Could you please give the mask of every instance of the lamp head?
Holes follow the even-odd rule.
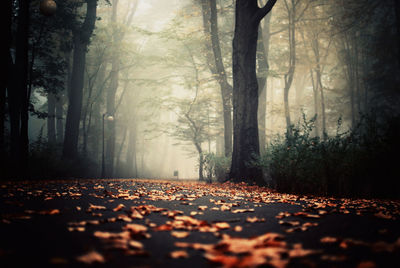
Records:
[[[39,7],[41,14],[45,15],[46,16],[50,16],[54,15],[57,9],[57,5],[55,1],[53,0],[42,0],[40,3],[40,7]]]

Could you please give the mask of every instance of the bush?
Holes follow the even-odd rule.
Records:
[[[61,154],[62,149],[60,145],[56,145],[50,146],[45,138],[43,138],[43,128],[35,141],[30,144],[29,169],[30,179],[45,179],[68,178],[72,177],[76,178],[95,177],[99,172],[99,167],[92,161],[88,158],[81,157],[75,161],[62,159]]]
[[[301,127],[292,127],[292,135],[283,137],[277,137],[266,150],[259,163],[272,179],[272,185],[279,191],[309,194],[315,194],[333,196],[400,197],[399,171],[395,168],[396,155],[400,149],[398,138],[399,134],[399,118],[394,118],[383,122],[372,116],[363,116],[356,128],[351,131],[340,133],[341,125],[341,120],[338,120],[337,132],[335,136],[322,139],[311,135],[315,122],[315,118],[307,121],[304,115]]]
[[[207,153],[204,157],[204,165],[207,175],[208,180],[211,181],[214,177],[217,181],[222,182],[226,180],[228,176],[231,162],[231,159],[227,157],[223,156],[219,156],[213,153]]]

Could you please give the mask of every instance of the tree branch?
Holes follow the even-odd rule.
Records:
[[[254,19],[260,21],[262,21],[260,20],[269,13],[275,4],[277,0],[268,0],[268,1],[263,7],[258,9],[254,16]]]

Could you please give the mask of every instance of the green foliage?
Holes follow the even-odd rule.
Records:
[[[204,155],[204,165],[206,172],[208,180],[211,181],[214,177],[217,181],[222,182],[226,180],[229,173],[229,170],[231,162],[231,158],[230,158],[223,156],[219,156],[213,153],[208,153]]]
[[[53,179],[77,177],[79,178],[92,177],[101,169],[96,164],[87,158],[80,157],[79,159],[73,161],[62,159],[60,154],[61,152],[61,145],[56,145],[52,146],[48,144],[48,140],[43,137],[43,127],[42,127],[36,140],[30,144],[30,152],[29,165],[30,177],[34,179]]]
[[[277,137],[267,149],[259,163],[267,171],[272,179],[272,184],[279,191],[334,196],[398,197],[400,193],[399,174],[394,163],[396,154],[400,149],[398,138],[400,133],[399,117],[384,121],[372,116],[363,116],[357,127],[348,132],[340,133],[341,125],[341,119],[338,120],[336,136],[323,139],[311,135],[316,119],[307,120],[303,114],[303,124],[299,127],[292,126],[292,136]]]

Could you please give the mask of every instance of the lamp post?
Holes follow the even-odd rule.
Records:
[[[54,15],[57,9],[57,5],[55,1],[53,0],[41,0],[39,8],[41,13],[46,16],[50,16]]]
[[[101,177],[104,178],[105,176],[106,169],[105,164],[105,120],[112,122],[114,119],[115,118],[111,115],[104,113],[102,116],[102,164]]]

